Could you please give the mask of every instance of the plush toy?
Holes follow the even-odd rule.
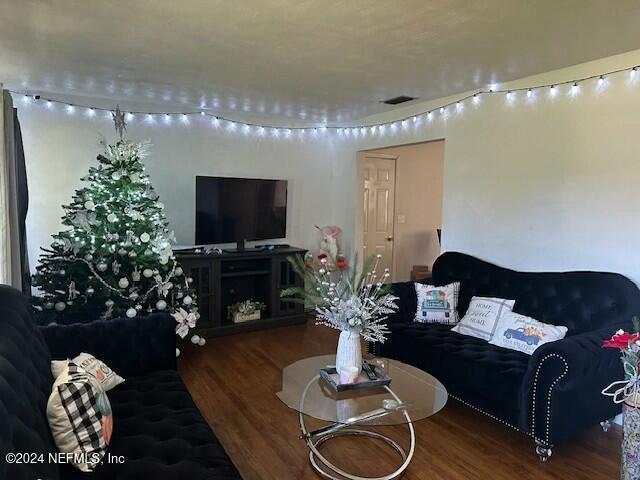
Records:
[[[319,244],[320,253],[325,255],[334,262],[338,257],[340,253],[340,238],[342,234],[342,229],[337,226],[328,226],[320,227],[316,225],[316,227],[319,231],[321,235],[320,246]]]

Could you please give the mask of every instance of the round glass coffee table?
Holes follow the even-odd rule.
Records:
[[[413,422],[429,417],[443,408],[448,398],[447,391],[441,383],[428,373],[399,361],[379,357],[367,359],[368,362],[386,370],[392,381],[387,386],[336,392],[320,378],[319,369],[335,366],[335,355],[323,355],[304,359],[283,368],[282,390],[276,394],[287,406],[297,411],[299,415],[301,437],[309,448],[309,459],[312,466],[323,477],[334,480],[391,480],[399,477],[409,465],[415,449],[415,435]],[[378,477],[361,477],[342,470],[326,458],[320,450],[321,444],[333,438],[346,435],[355,437],[365,436],[382,441],[395,450],[401,458],[401,464],[395,471]],[[409,447],[406,452],[396,441],[374,430],[375,426],[386,426],[391,425],[406,425],[409,433]],[[320,428],[309,431],[305,423],[305,415],[330,423]]]

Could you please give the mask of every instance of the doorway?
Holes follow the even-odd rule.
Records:
[[[358,152],[358,202],[356,216],[356,241],[363,259],[373,254],[382,254],[383,268],[390,268],[392,282],[409,281],[413,266],[431,267],[441,250],[438,230],[442,229],[442,210],[444,163],[444,140],[433,141],[388,147]]]
[[[364,153],[362,163],[362,198],[363,204],[361,212],[362,216],[362,258],[365,259],[372,255],[381,255],[380,264],[380,271],[387,269],[392,273],[393,267],[394,217],[396,156],[386,154]]]

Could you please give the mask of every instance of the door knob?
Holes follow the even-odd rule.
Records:
[[[388,236],[387,239],[387,241],[392,241],[393,239],[393,237],[392,236]]]

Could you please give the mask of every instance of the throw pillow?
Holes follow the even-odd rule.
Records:
[[[440,323],[454,325],[459,321],[457,310],[460,282],[455,282],[441,287],[416,283],[415,284],[417,299],[417,307],[415,321],[423,323]]]
[[[105,392],[98,381],[70,360],[64,370],[55,381],[47,405],[47,417],[55,443],[61,453],[75,454],[72,463],[75,467],[84,472],[91,472],[101,462],[111,438],[113,426],[111,407]]]
[[[124,379],[111,369],[103,362],[92,355],[87,353],[81,353],[70,361],[74,363],[81,368],[87,373],[93,376],[101,385],[105,392],[124,382]],[[58,361],[55,360],[51,362],[51,369],[54,379],[58,378],[60,374],[64,371],[67,366],[68,360]]]
[[[491,340],[497,327],[498,321],[502,315],[512,310],[516,300],[507,300],[499,298],[487,297],[478,297],[474,296],[471,300],[468,309],[464,316],[460,321],[452,330],[464,335],[472,336],[486,340]]]
[[[513,312],[509,312],[500,319],[496,332],[493,338],[489,343],[509,349],[520,351],[530,355],[541,345],[564,338],[568,330],[567,327],[550,325],[520,314]]]

